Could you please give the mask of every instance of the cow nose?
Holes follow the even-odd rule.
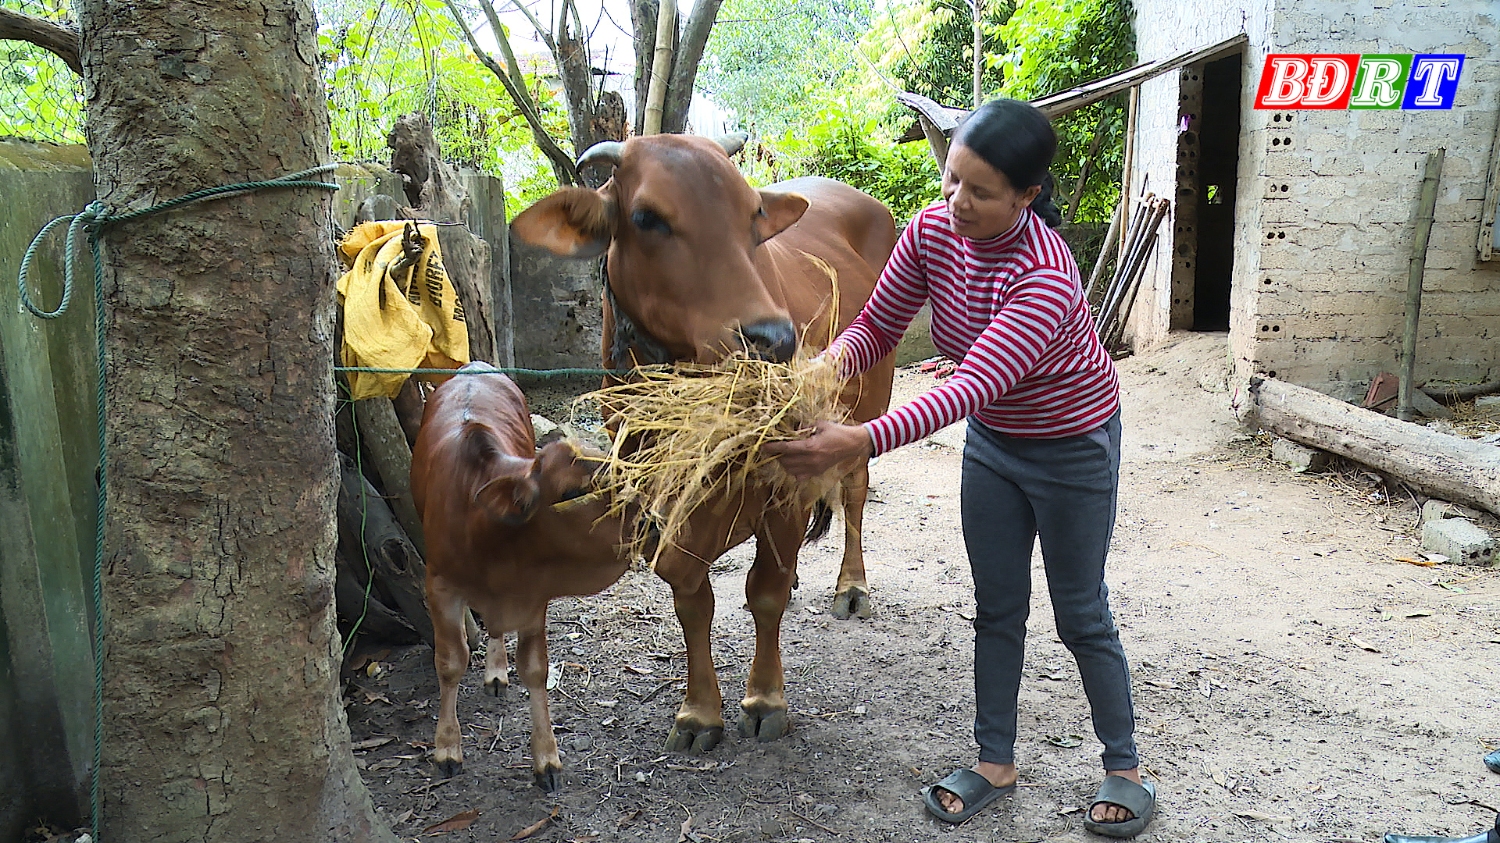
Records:
[[[748,353],[757,358],[779,363],[784,363],[791,360],[797,348],[797,334],[791,320],[783,318],[766,320],[741,327],[740,331]]]

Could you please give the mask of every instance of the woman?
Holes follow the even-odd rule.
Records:
[[[969,418],[962,474],[962,525],[975,585],[975,736],[981,751],[973,769],[960,769],[923,793],[928,810],[945,822],[962,822],[1000,796],[1014,791],[1018,775],[1013,753],[1026,621],[1029,609],[1031,553],[1039,534],[1059,635],[1076,657],[1104,755],[1105,781],[1084,823],[1090,831],[1116,837],[1135,836],[1149,823],[1155,802],[1155,787],[1140,780],[1128,668],[1110,612],[1102,571],[1114,521],[1120,447],[1118,379],[1112,362],[1096,336],[1069,248],[1052,227],[1061,221],[1045,184],[1057,141],[1048,119],[1030,104],[1001,98],[982,107],[957,129],[942,178],[943,199],[918,213],[902,236],[863,311],[829,348],[845,375],[857,374],[892,350],[921,305],[932,304],[931,337],[939,350],[959,364],[951,378],[912,402],[863,425],[820,424],[810,438],[770,446],[791,475],[813,477],[838,464],[870,457],[921,439],[957,420]]]

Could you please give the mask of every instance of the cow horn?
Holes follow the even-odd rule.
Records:
[[[619,166],[623,155],[624,143],[617,141],[601,141],[588,148],[578,160],[576,165],[579,171],[592,164],[607,163],[613,166]]]
[[[725,151],[727,155],[732,156],[741,151],[749,139],[749,134],[745,132],[737,132],[715,138],[715,140]]]

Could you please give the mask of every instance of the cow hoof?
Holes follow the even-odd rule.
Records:
[[[454,777],[460,774],[463,768],[462,761],[458,760],[447,759],[435,761],[440,776],[445,779]]]
[[[493,697],[499,698],[504,696],[509,688],[509,684],[508,679],[498,678],[493,678],[485,681],[484,685],[484,689],[487,694]]]
[[[707,752],[716,747],[722,738],[723,731],[722,727],[712,727],[696,731],[679,725],[674,725],[670,731],[664,746],[665,751],[699,754]]]
[[[543,771],[534,771],[534,781],[537,787],[548,793],[552,793],[558,790],[560,786],[560,780],[561,770],[557,769],[548,769]]]
[[[852,587],[839,593],[835,597],[831,611],[834,616],[840,619],[847,619],[852,616],[862,619],[869,619],[872,614],[872,605],[867,591]]]
[[[749,738],[753,737],[762,743],[777,740],[791,731],[790,721],[784,709],[775,709],[770,711],[758,712],[743,709],[739,721],[739,732],[742,737]]]

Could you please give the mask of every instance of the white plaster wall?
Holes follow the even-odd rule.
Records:
[[[1179,187],[1176,180],[1179,121],[1179,72],[1170,72],[1141,85],[1131,195],[1140,196],[1145,191],[1173,198],[1174,207],[1159,231],[1154,254],[1148,263],[1128,334],[1138,349],[1164,341],[1170,328],[1172,255],[1178,226],[1175,210]],[[1135,0],[1137,49],[1140,60],[1165,59],[1246,33],[1250,38],[1243,59],[1247,79],[1260,70],[1271,34],[1273,0]],[[1253,92],[1242,99],[1242,137],[1239,166],[1240,182],[1237,215],[1234,297],[1240,296],[1239,277],[1254,270],[1259,241],[1241,229],[1258,226],[1258,191],[1247,196],[1246,179],[1255,173],[1258,147],[1245,139],[1259,131],[1266,115],[1251,110]]]

